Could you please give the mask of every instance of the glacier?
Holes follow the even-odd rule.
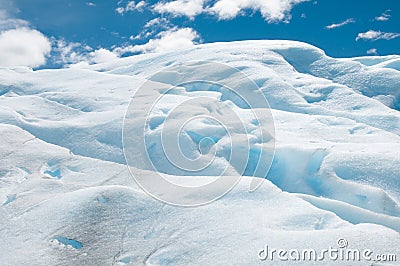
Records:
[[[33,70],[25,67],[10,68],[0,67],[0,126],[1,130],[0,155],[0,256],[2,265],[260,265],[272,262],[259,260],[257,252],[267,244],[271,247],[291,249],[321,249],[335,246],[338,239],[345,238],[351,248],[372,249],[374,254],[387,253],[400,254],[400,87],[399,56],[332,58],[313,45],[292,41],[241,41],[225,43],[200,44],[186,51],[135,55],[96,65],[76,65],[69,68]],[[124,116],[134,93],[150,77],[162,69],[181,63],[202,60],[224,63],[241,71],[256,83],[268,101],[274,124],[275,153],[268,176],[243,176],[238,184],[227,194],[213,203],[197,207],[177,207],[157,201],[145,193],[133,180],[126,165],[122,140]],[[227,166],[227,177],[235,175],[235,164],[227,160],[223,142],[224,131],[216,126],[202,121],[188,126],[181,140],[189,156],[197,156],[201,138],[206,137],[220,144],[215,163],[200,175],[187,176],[168,167],[160,169],[169,179],[185,183],[210,182]],[[228,101],[244,118],[249,129],[254,128],[247,109],[223,90],[193,86],[170,94],[150,116],[150,128],[145,134],[150,143],[157,145],[162,127],[173,102],[200,96]],[[156,174],[144,164],[137,163],[135,171],[148,178]],[[295,265],[337,265],[340,261],[297,261]],[[249,193],[248,188],[254,178],[266,178],[257,191]],[[161,166],[165,166],[156,148],[149,153]],[[253,142],[250,159],[257,156],[257,143]],[[229,77],[229,73],[217,73],[216,78],[223,80]],[[199,108],[191,108],[186,114],[194,115]],[[365,265],[365,261],[354,261],[351,265]],[[275,260],[273,264],[284,264],[288,262]],[[250,137],[257,139],[256,133]]]

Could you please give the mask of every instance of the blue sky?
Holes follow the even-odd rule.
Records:
[[[29,49],[26,55],[35,54],[37,60],[26,58],[26,65],[33,67],[60,67],[81,62],[92,63],[101,62],[133,54],[174,50],[190,47],[199,43],[256,39],[280,39],[304,41],[322,49],[331,57],[350,57],[354,56],[400,54],[400,1],[396,0],[333,1],[323,0],[312,1],[298,0],[204,0],[146,1],[91,0],[87,1],[75,0],[37,0],[33,1],[19,0],[0,0],[0,52],[11,55],[10,50],[22,51],[25,40],[30,40]],[[13,65],[13,58],[2,55],[0,61],[4,65]],[[24,65],[24,59],[20,53],[15,65]],[[11,44],[7,45],[11,38]]]

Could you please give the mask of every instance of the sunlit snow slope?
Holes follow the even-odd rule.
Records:
[[[336,245],[337,238],[345,238],[351,248],[370,248],[376,253],[395,253],[400,261],[400,87],[399,56],[338,59],[328,57],[320,49],[304,43],[284,41],[246,41],[200,45],[183,52],[141,55],[120,59],[110,63],[65,69],[32,71],[24,68],[0,68],[0,255],[1,265],[252,265],[267,263],[258,259],[257,252],[267,244],[272,248],[328,248]],[[254,80],[269,101],[275,123],[276,153],[269,173],[260,189],[250,194],[247,190],[252,177],[244,177],[235,189],[226,196],[211,204],[194,208],[173,207],[155,200],[140,190],[128,173],[122,148],[122,121],[129,102],[135,91],[149,76],[166,67],[179,63],[198,60],[208,60],[227,64],[240,70]],[[150,127],[146,134],[156,147],[160,129],[171,108],[167,104],[150,117]],[[188,147],[198,147],[198,136],[215,138],[217,143],[224,138],[217,129],[199,125],[190,128]],[[210,91],[197,86],[170,96],[171,100],[206,95],[236,102],[222,91]],[[218,164],[205,173],[204,180],[211,179],[219,173]],[[221,166],[229,163],[221,150],[217,155]],[[139,170],[150,176],[154,173],[138,163]],[[162,171],[174,178],[180,174],[166,168]],[[325,261],[318,265],[337,265],[341,262]],[[149,153],[157,161],[157,147]],[[229,73],[218,73],[221,80],[228,78]],[[350,265],[365,265],[365,260]],[[257,149],[252,146],[251,152],[257,153]]]

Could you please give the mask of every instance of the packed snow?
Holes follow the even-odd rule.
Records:
[[[397,254],[397,264],[400,259],[400,89],[399,56],[346,58],[338,59],[327,56],[322,50],[304,43],[288,41],[244,41],[198,45],[182,52],[143,54],[94,65],[52,70],[32,70],[28,68],[0,68],[0,236],[0,265],[236,265],[291,264],[276,259],[272,262],[260,260],[257,253],[266,246],[278,249],[323,249],[337,246],[337,239],[347,239],[349,248],[370,249],[376,254]],[[213,181],[225,168],[227,177],[237,174],[236,160],[230,161],[226,140],[227,134],[222,126],[202,120],[186,124],[179,138],[186,156],[193,159],[204,153],[215,152],[215,161],[199,176],[186,174],[168,166],[160,153],[160,134],[169,118],[179,122],[179,116],[168,118],[174,104],[197,97],[208,97],[216,100],[206,105],[185,109],[189,117],[204,109],[217,110],[218,101],[226,103],[237,111],[246,123],[252,141],[238,146],[250,145],[250,153],[245,175],[233,190],[212,203],[196,207],[178,207],[163,203],[149,196],[135,182],[127,168],[123,149],[122,132],[124,117],[132,97],[140,86],[161,69],[190,61],[208,61],[224,63],[241,71],[254,81],[268,101],[273,118],[275,152],[269,173],[265,176],[262,171],[255,171],[255,161],[260,159],[259,136],[253,129],[257,127],[247,108],[233,95],[220,88],[200,85],[181,87],[166,95],[149,116],[149,126],[144,136],[149,143],[149,156],[168,179],[187,184]],[[344,261],[291,261],[296,265],[339,265]],[[134,171],[150,178],[156,174],[138,159]],[[257,190],[249,194],[249,186],[253,179],[266,179]],[[215,73],[215,78],[222,81],[230,78],[231,72]],[[164,82],[168,87],[168,76],[153,82]],[[366,265],[362,259],[350,265]],[[383,265],[397,265],[386,261]],[[175,129],[165,126],[166,131]]]

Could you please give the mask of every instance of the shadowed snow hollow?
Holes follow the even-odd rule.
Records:
[[[210,265],[218,261],[220,265],[259,264],[257,252],[267,244],[272,248],[314,248],[319,250],[336,245],[337,238],[346,238],[352,248],[371,249],[376,253],[399,253],[400,232],[400,77],[398,56],[337,59],[328,57],[320,49],[304,43],[284,41],[247,41],[200,45],[184,52],[140,55],[79,69],[39,70],[0,68],[0,127],[2,139],[0,146],[0,257],[3,265],[141,265]],[[182,174],[164,165],[160,150],[160,135],[167,117],[177,102],[201,96],[209,97],[228,104],[242,116],[251,138],[249,160],[245,174],[267,179],[258,191],[247,193],[251,177],[244,177],[235,189],[226,196],[212,204],[196,208],[178,208],[158,202],[140,190],[128,173],[122,148],[122,127],[124,115],[132,96],[148,77],[168,66],[197,60],[208,60],[227,64],[240,70],[255,82],[268,100],[275,123],[275,156],[267,176],[256,174],[254,161],[259,157],[257,122],[251,119],[250,110],[236,96],[217,86],[183,86],[168,94],[150,115],[145,138],[150,142],[149,156],[171,180],[180,179]],[[187,180],[211,180],[227,167],[227,175],[235,175],[235,161],[230,161],[226,130],[218,124],[202,120],[185,125],[179,138],[187,157],[194,158],[216,146],[216,162],[198,177],[183,177]],[[217,110],[212,104],[192,107],[187,113],[195,115],[198,110]],[[138,162],[137,171],[150,176],[155,174]],[[229,79],[231,73],[217,73],[220,80]]]

